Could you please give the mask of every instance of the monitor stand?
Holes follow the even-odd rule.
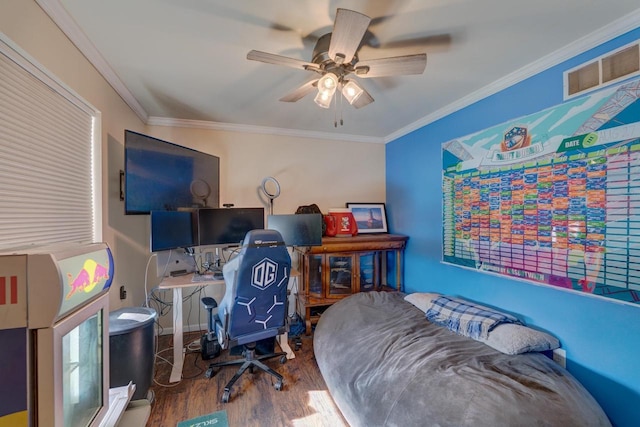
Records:
[[[211,269],[213,276],[215,280],[224,280],[223,272],[222,269],[220,253],[220,249],[216,247],[215,250],[215,256],[213,264],[213,268]]]
[[[224,280],[223,272],[221,268],[217,267],[211,270],[213,275],[214,280]]]

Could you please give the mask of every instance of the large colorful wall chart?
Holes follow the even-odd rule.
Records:
[[[640,78],[627,83],[567,102],[556,107],[443,144],[443,261],[459,265],[598,295],[640,305]]]

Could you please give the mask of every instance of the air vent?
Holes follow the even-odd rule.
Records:
[[[639,45],[637,44],[602,59],[602,79],[604,83],[620,78],[633,73],[637,73],[640,69],[640,54]]]
[[[565,72],[565,99],[602,87],[616,81],[631,77],[636,75],[640,75],[640,45],[637,41],[632,44],[625,46],[613,52],[602,56],[594,61],[579,66],[569,71]]]
[[[586,65],[579,69],[571,72],[568,75],[569,90],[568,94],[572,95],[600,85],[600,81],[599,62],[593,62],[593,63]]]

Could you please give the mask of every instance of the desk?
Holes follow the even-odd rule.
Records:
[[[225,285],[224,280],[212,280],[193,282],[193,273],[187,275],[163,278],[158,287],[160,289],[172,289],[173,293],[173,365],[169,380],[170,384],[181,381],[184,361],[183,322],[182,288],[212,285]],[[287,353],[287,359],[295,358],[295,354],[288,344],[288,333],[286,332],[276,338],[282,350]],[[291,279],[295,277],[296,281],[299,274],[297,270],[291,268],[289,286],[291,286]]]
[[[183,314],[182,289],[188,287],[215,285],[225,285],[224,280],[214,280],[193,282],[193,273],[184,276],[168,277],[163,278],[158,287],[160,289],[173,289],[173,365],[169,381],[171,383],[179,382],[182,377],[182,372],[184,361],[183,324]]]

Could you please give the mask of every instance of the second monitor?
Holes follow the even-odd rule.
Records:
[[[197,210],[198,241],[200,246],[215,245],[240,245],[248,231],[255,229],[264,229],[264,208],[202,208]]]
[[[287,246],[318,246],[322,245],[322,228],[323,220],[321,214],[286,214],[282,215],[269,215],[267,219],[267,228],[279,231],[283,238]]]

